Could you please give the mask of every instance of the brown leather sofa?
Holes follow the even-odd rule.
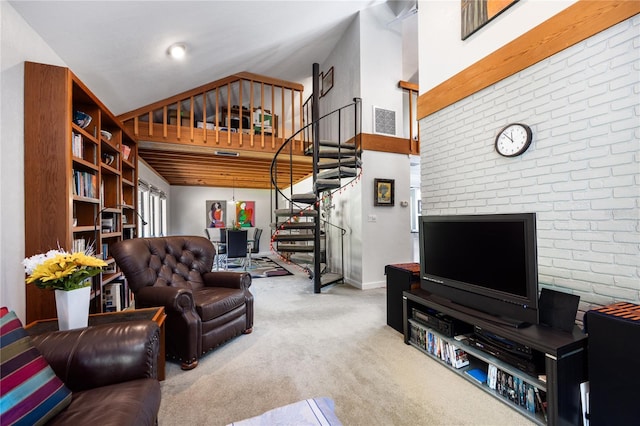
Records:
[[[111,246],[110,251],[116,262],[127,278],[130,289],[135,293],[135,308],[164,306],[167,317],[165,324],[165,345],[168,358],[179,360],[183,369],[195,368],[200,357],[217,346],[241,334],[251,333],[253,325],[253,296],[250,292],[251,277],[248,273],[226,272],[211,272],[215,255],[215,248],[207,238],[196,236],[172,236],[153,238],[139,238],[124,240]]]
[[[66,331],[57,331],[31,336],[33,342],[57,375],[72,392],[72,401],[66,408],[49,421],[46,425],[156,425],[162,393],[157,378],[160,329],[153,321],[131,321],[96,326]]]

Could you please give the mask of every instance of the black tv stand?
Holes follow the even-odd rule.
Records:
[[[497,317],[457,304],[420,289],[403,292],[403,314],[404,340],[406,344],[413,346],[445,365],[449,365],[418,344],[411,334],[421,327],[448,344],[466,351],[471,365],[462,368],[448,367],[453,371],[539,425],[573,425],[582,423],[579,384],[587,380],[586,355],[587,337],[576,325],[571,333],[535,324],[523,327],[526,323]],[[424,312],[428,310],[438,312],[473,326],[477,326],[498,337],[531,348],[533,358],[544,360],[543,372],[528,373],[517,363],[510,363],[507,358],[500,359],[478,349],[463,339],[447,337],[419,322],[419,318],[413,318],[413,309]],[[480,368],[487,372],[489,365],[493,365],[498,369],[533,386],[542,395],[546,397],[546,411],[532,413],[485,383],[481,384],[474,381],[464,371],[471,368]]]

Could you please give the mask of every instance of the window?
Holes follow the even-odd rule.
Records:
[[[138,208],[141,216],[138,222],[141,237],[154,237],[165,236],[167,233],[167,218],[166,195],[163,191],[143,181],[139,181],[139,198],[138,196],[139,204]]]
[[[140,215],[138,221],[139,237],[148,237],[150,233],[149,230],[149,211],[150,213],[149,196],[150,195],[149,186],[144,182],[139,180],[138,193],[138,208]]]

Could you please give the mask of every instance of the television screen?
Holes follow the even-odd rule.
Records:
[[[537,299],[538,295],[535,214],[498,214],[492,215],[421,216],[420,236],[421,242],[421,285],[425,290],[459,304],[516,322],[537,323]]]

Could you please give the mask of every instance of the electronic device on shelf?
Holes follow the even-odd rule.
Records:
[[[488,342],[483,339],[479,338],[475,335],[468,336],[468,344],[473,347],[491,355],[500,360],[532,376],[537,376],[539,372],[543,372],[544,368],[539,359],[533,357],[530,359],[514,354],[493,343]]]
[[[528,346],[524,344],[516,342],[494,334],[476,325],[474,328],[474,333],[475,337],[481,340],[494,345],[510,353],[531,360],[533,357],[533,350]]]
[[[473,327],[468,324],[438,312],[425,309],[423,312],[414,308],[412,311],[413,318],[421,322],[436,331],[448,337],[453,337],[457,335],[464,334],[473,331]]]
[[[420,246],[421,288],[435,296],[457,306],[456,310],[472,315],[485,313],[486,320],[505,325],[511,325],[519,328],[527,324],[538,324],[538,289],[536,223],[536,213],[519,213],[513,214],[420,216]]]

